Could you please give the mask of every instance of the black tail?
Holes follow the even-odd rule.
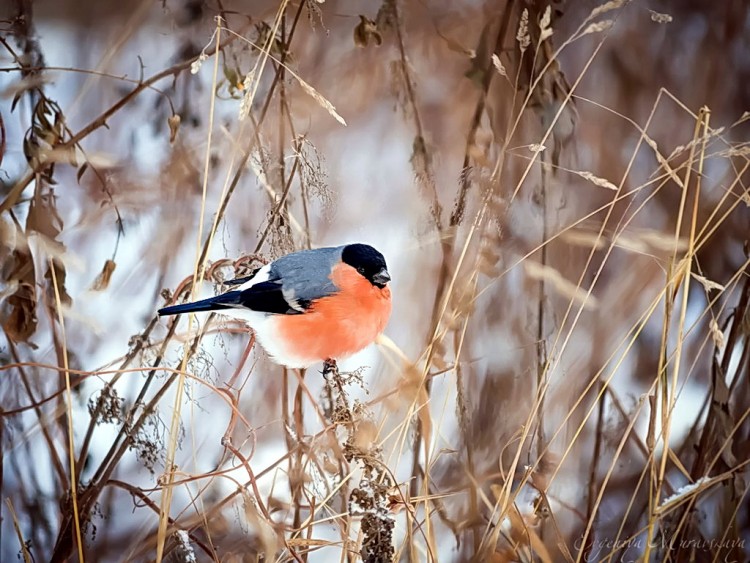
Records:
[[[194,302],[177,305],[169,306],[158,310],[158,315],[160,316],[180,314],[194,312],[204,312],[217,310],[221,310],[234,307],[239,303],[240,291],[231,291],[226,293],[213,297]]]

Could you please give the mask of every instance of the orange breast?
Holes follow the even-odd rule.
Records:
[[[341,359],[356,353],[372,343],[385,328],[391,313],[391,293],[389,287],[379,288],[373,285],[353,268],[345,264],[338,264],[330,277],[340,290],[337,294],[317,300],[306,313],[299,315],[289,315],[279,319],[279,330],[289,352],[297,357],[309,359],[311,363],[328,359]]]

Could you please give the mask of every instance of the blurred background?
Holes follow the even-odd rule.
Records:
[[[748,558],[747,466],[750,450],[750,284],[748,280],[750,96],[750,5],[741,1],[335,1],[145,0],[141,1],[9,0],[0,7],[0,439],[1,560],[182,561],[469,561],[742,561]],[[271,364],[245,327],[220,316],[173,319],[154,316],[165,303],[216,294],[226,280],[290,251],[350,242],[369,242],[385,255],[393,279],[394,313],[382,341],[339,365],[338,383],[326,383],[318,366],[300,374]]]

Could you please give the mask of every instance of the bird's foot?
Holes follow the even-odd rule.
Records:
[[[323,376],[326,377],[330,374],[338,374],[338,368],[337,363],[335,359],[329,359],[324,360],[323,372]]]

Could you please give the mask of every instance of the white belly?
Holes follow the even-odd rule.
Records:
[[[271,358],[276,362],[290,368],[305,368],[319,361],[314,358],[304,358],[296,355],[287,348],[280,337],[276,324],[281,316],[267,313],[253,311],[246,309],[229,309],[222,311],[216,313],[244,321],[253,329],[257,341]]]

